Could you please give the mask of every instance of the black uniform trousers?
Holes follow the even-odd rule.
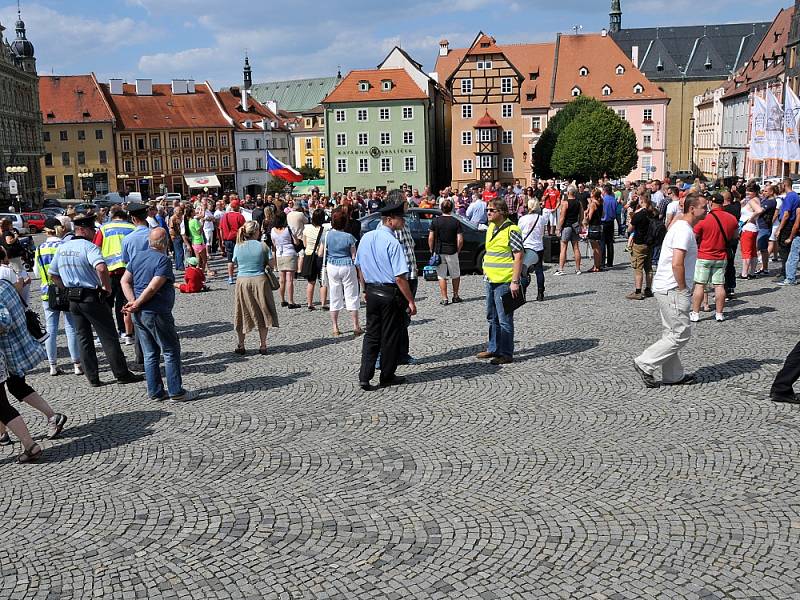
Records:
[[[388,383],[393,381],[403,347],[404,339],[407,340],[406,310],[408,303],[395,285],[385,285],[367,284],[366,295],[366,330],[363,341],[359,383],[369,383],[375,373],[375,366],[379,353],[381,358],[381,368],[380,383]]]
[[[92,329],[97,333],[114,375],[118,379],[129,377],[131,374],[119,342],[119,337],[108,301],[97,292],[84,294],[84,298],[80,301],[70,300],[70,310],[78,339],[81,362],[88,381],[93,382],[99,380],[99,370]]]
[[[615,220],[602,222],[601,256],[601,261],[604,262],[606,267],[612,267],[614,263],[614,250]]]
[[[771,388],[771,393],[786,397],[790,397],[794,396],[793,384],[800,378],[800,342],[791,350],[786,358],[783,366],[776,376]]]

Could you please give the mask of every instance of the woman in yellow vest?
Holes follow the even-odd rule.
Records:
[[[483,263],[483,271],[485,279],[487,319],[489,323],[489,341],[487,350],[479,353],[477,359],[491,359],[491,364],[500,365],[513,362],[514,334],[513,313],[505,313],[502,299],[503,295],[509,292],[515,297],[522,293],[520,282],[524,252],[522,235],[519,227],[509,220],[507,203],[501,199],[494,199],[488,204],[487,213],[489,224],[486,232],[485,255]]]

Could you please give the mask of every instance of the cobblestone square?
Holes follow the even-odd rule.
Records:
[[[632,368],[632,358],[657,337],[660,325],[655,301],[627,302],[633,276],[619,244],[620,265],[607,273],[547,277],[547,302],[526,304],[516,315],[516,363],[498,368],[473,358],[486,341],[482,280],[476,275],[464,278],[461,305],[439,306],[435,283],[420,282],[419,313],[410,329],[412,353],[419,363],[399,370],[409,384],[369,393],[358,389],[359,338],[331,336],[328,313],[278,309],[282,327],[269,331],[269,356],[259,356],[253,335],[246,356],[235,356],[231,318],[233,291],[218,277],[208,294],[178,297],[175,312],[182,339],[186,387],[199,392],[195,402],[170,405],[147,400],[143,384],[92,389],[84,377],[49,377],[44,362],[29,380],[70,421],[61,438],[44,444],[46,459],[30,467],[13,464],[19,447],[0,449],[1,488],[0,598],[458,599],[800,598],[800,484],[800,408],[768,401],[769,383],[796,339],[796,292],[763,280],[741,282],[723,324],[704,314],[683,357],[688,370],[698,373],[699,385],[646,391]],[[22,411],[37,439],[45,433],[44,419],[27,406]]]

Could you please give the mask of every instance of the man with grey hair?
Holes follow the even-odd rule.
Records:
[[[172,313],[175,299],[174,278],[171,262],[167,256],[168,236],[164,228],[154,228],[149,234],[147,250],[139,251],[127,266],[122,281],[123,290],[128,301],[124,308],[125,312],[132,315],[137,336],[142,346],[148,395],[152,400],[180,402],[191,398],[182,385],[180,344]],[[160,372],[160,357],[163,353],[168,387],[165,391]]]

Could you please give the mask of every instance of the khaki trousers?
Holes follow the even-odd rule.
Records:
[[[662,379],[664,383],[674,383],[681,380],[684,376],[684,370],[678,355],[679,351],[687,344],[691,337],[691,323],[689,319],[689,315],[691,304],[691,289],[687,289],[681,292],[676,289],[665,292],[653,292],[657,301],[662,322],[662,337],[635,359],[636,364],[645,372],[652,375],[659,366],[662,370]]]

